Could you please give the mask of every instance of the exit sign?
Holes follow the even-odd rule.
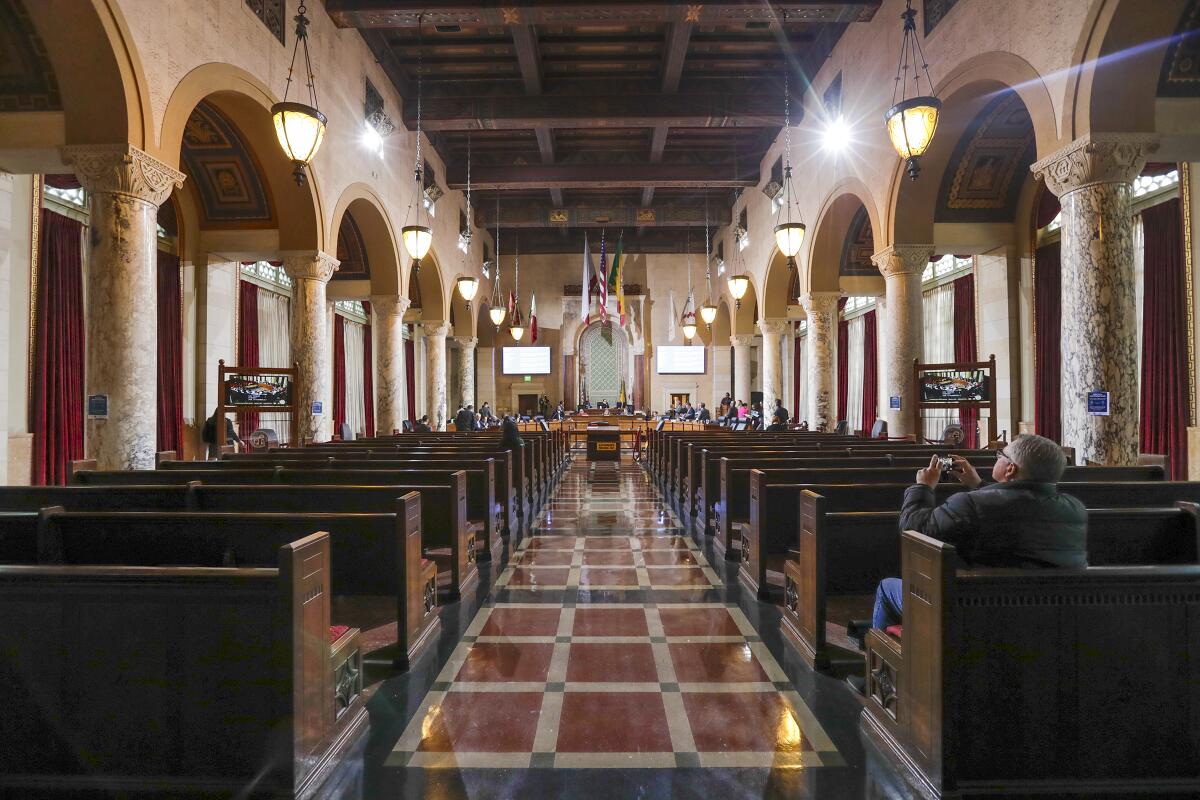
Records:
[[[531,382],[532,379],[530,375],[525,375],[523,378],[524,382]]]

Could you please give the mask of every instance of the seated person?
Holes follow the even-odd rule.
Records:
[[[1086,568],[1087,515],[1084,505],[1073,496],[1058,493],[1057,485],[1067,464],[1059,444],[1038,435],[1024,434],[1000,451],[991,475],[995,482],[981,487],[981,477],[965,458],[954,454],[949,472],[973,491],[955,493],[944,503],[936,507],[934,490],[942,474],[936,454],[927,468],[918,471],[915,484],[906,491],[900,516],[900,531],[913,530],[955,546],[963,561],[973,566],[1019,568]],[[888,578],[879,583],[871,626],[882,629],[902,623],[902,586],[900,578]]]
[[[788,430],[787,419],[787,411],[782,408],[777,408],[774,414],[772,423],[766,427],[766,432],[784,432]]]
[[[420,433],[431,433],[432,429],[428,420],[428,415],[423,415],[414,425],[414,431]]]

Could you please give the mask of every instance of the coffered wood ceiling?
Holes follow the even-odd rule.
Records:
[[[705,207],[713,224],[727,224],[735,193],[764,183],[758,165],[783,122],[783,76],[786,63],[793,65],[793,95],[798,98],[849,24],[871,20],[882,0],[675,3],[526,1],[470,4],[436,0],[327,0],[325,8],[338,26],[357,28],[405,98],[404,124],[416,128],[416,76],[420,62],[423,88],[422,126],[448,165],[447,186],[465,188],[468,136],[471,146],[473,199],[480,224],[494,225],[497,196],[504,225],[518,227],[524,252],[575,252],[579,227],[626,227],[626,246],[650,252],[702,251]]]

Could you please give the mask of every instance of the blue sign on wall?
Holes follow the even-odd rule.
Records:
[[[313,416],[318,416],[323,414],[323,401],[317,400],[312,402],[311,412]]]
[[[889,408],[892,410],[901,410],[901,400],[900,396],[890,396],[889,401]]]
[[[1087,410],[1089,415],[1096,416],[1108,416],[1110,413],[1110,393],[1105,391],[1090,391],[1087,396]]]

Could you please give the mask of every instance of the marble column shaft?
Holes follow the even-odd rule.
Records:
[[[1077,140],[1033,165],[1032,170],[1061,200],[1061,377],[1062,445],[1075,447],[1079,464],[1085,459],[1104,464],[1134,464],[1139,450],[1139,380],[1136,320],[1136,281],[1133,264],[1132,183],[1158,144],[1154,134],[1093,134]],[[1110,393],[1110,415],[1090,416],[1087,409],[1087,394],[1093,390]]]
[[[730,336],[730,341],[733,347],[734,355],[734,400],[750,403],[751,393],[751,349],[754,343],[754,335],[742,334]]]
[[[108,396],[108,418],[86,420],[87,451],[101,469],[152,469],[155,465],[157,409],[157,210],[175,188],[181,186],[186,176],[129,144],[72,146],[62,148],[63,162],[73,168],[81,184],[91,195],[90,244],[87,295],[87,339],[86,394]]]
[[[475,376],[475,364],[476,348],[478,341],[477,337],[457,336],[452,338],[460,353],[458,383],[461,393],[459,401],[462,406],[475,405],[476,401]]]
[[[913,428],[913,408],[917,400],[917,389],[914,379],[913,363],[923,357],[923,311],[921,287],[921,276],[933,253],[933,245],[921,244],[899,244],[872,255],[872,260],[885,278],[887,315],[884,319],[885,335],[885,350],[883,356],[886,364],[887,395],[901,397],[901,409],[894,410],[888,407],[886,412],[890,436],[920,433]]]
[[[763,363],[762,367],[763,383],[763,403],[764,415],[769,422],[774,411],[776,399],[783,399],[783,362],[782,347],[783,335],[791,324],[786,320],[763,320],[757,323],[763,338]]]
[[[378,340],[376,395],[376,428],[387,433],[401,429],[404,418],[405,380],[403,323],[403,316],[410,303],[410,298],[390,295],[372,295],[370,299],[375,318]]]
[[[297,367],[297,384],[295,391],[297,435],[303,440],[322,441],[329,439],[333,408],[323,407],[321,415],[312,415],[311,410],[313,401],[324,402],[330,393],[332,368],[327,323],[327,284],[340,263],[335,257],[320,251],[282,252],[285,270],[294,281],[290,318],[291,356]]]
[[[800,299],[807,316],[806,354],[807,358],[807,374],[805,378],[809,383],[809,408],[797,412],[800,417],[808,419],[812,430],[832,430],[835,423],[834,393],[836,376],[835,351],[837,320],[837,303],[841,292],[810,292],[802,295]]]
[[[435,430],[442,431],[446,430],[447,416],[447,387],[446,338],[451,326],[445,322],[434,322],[422,324],[426,349],[427,389],[427,406],[431,427]]]

